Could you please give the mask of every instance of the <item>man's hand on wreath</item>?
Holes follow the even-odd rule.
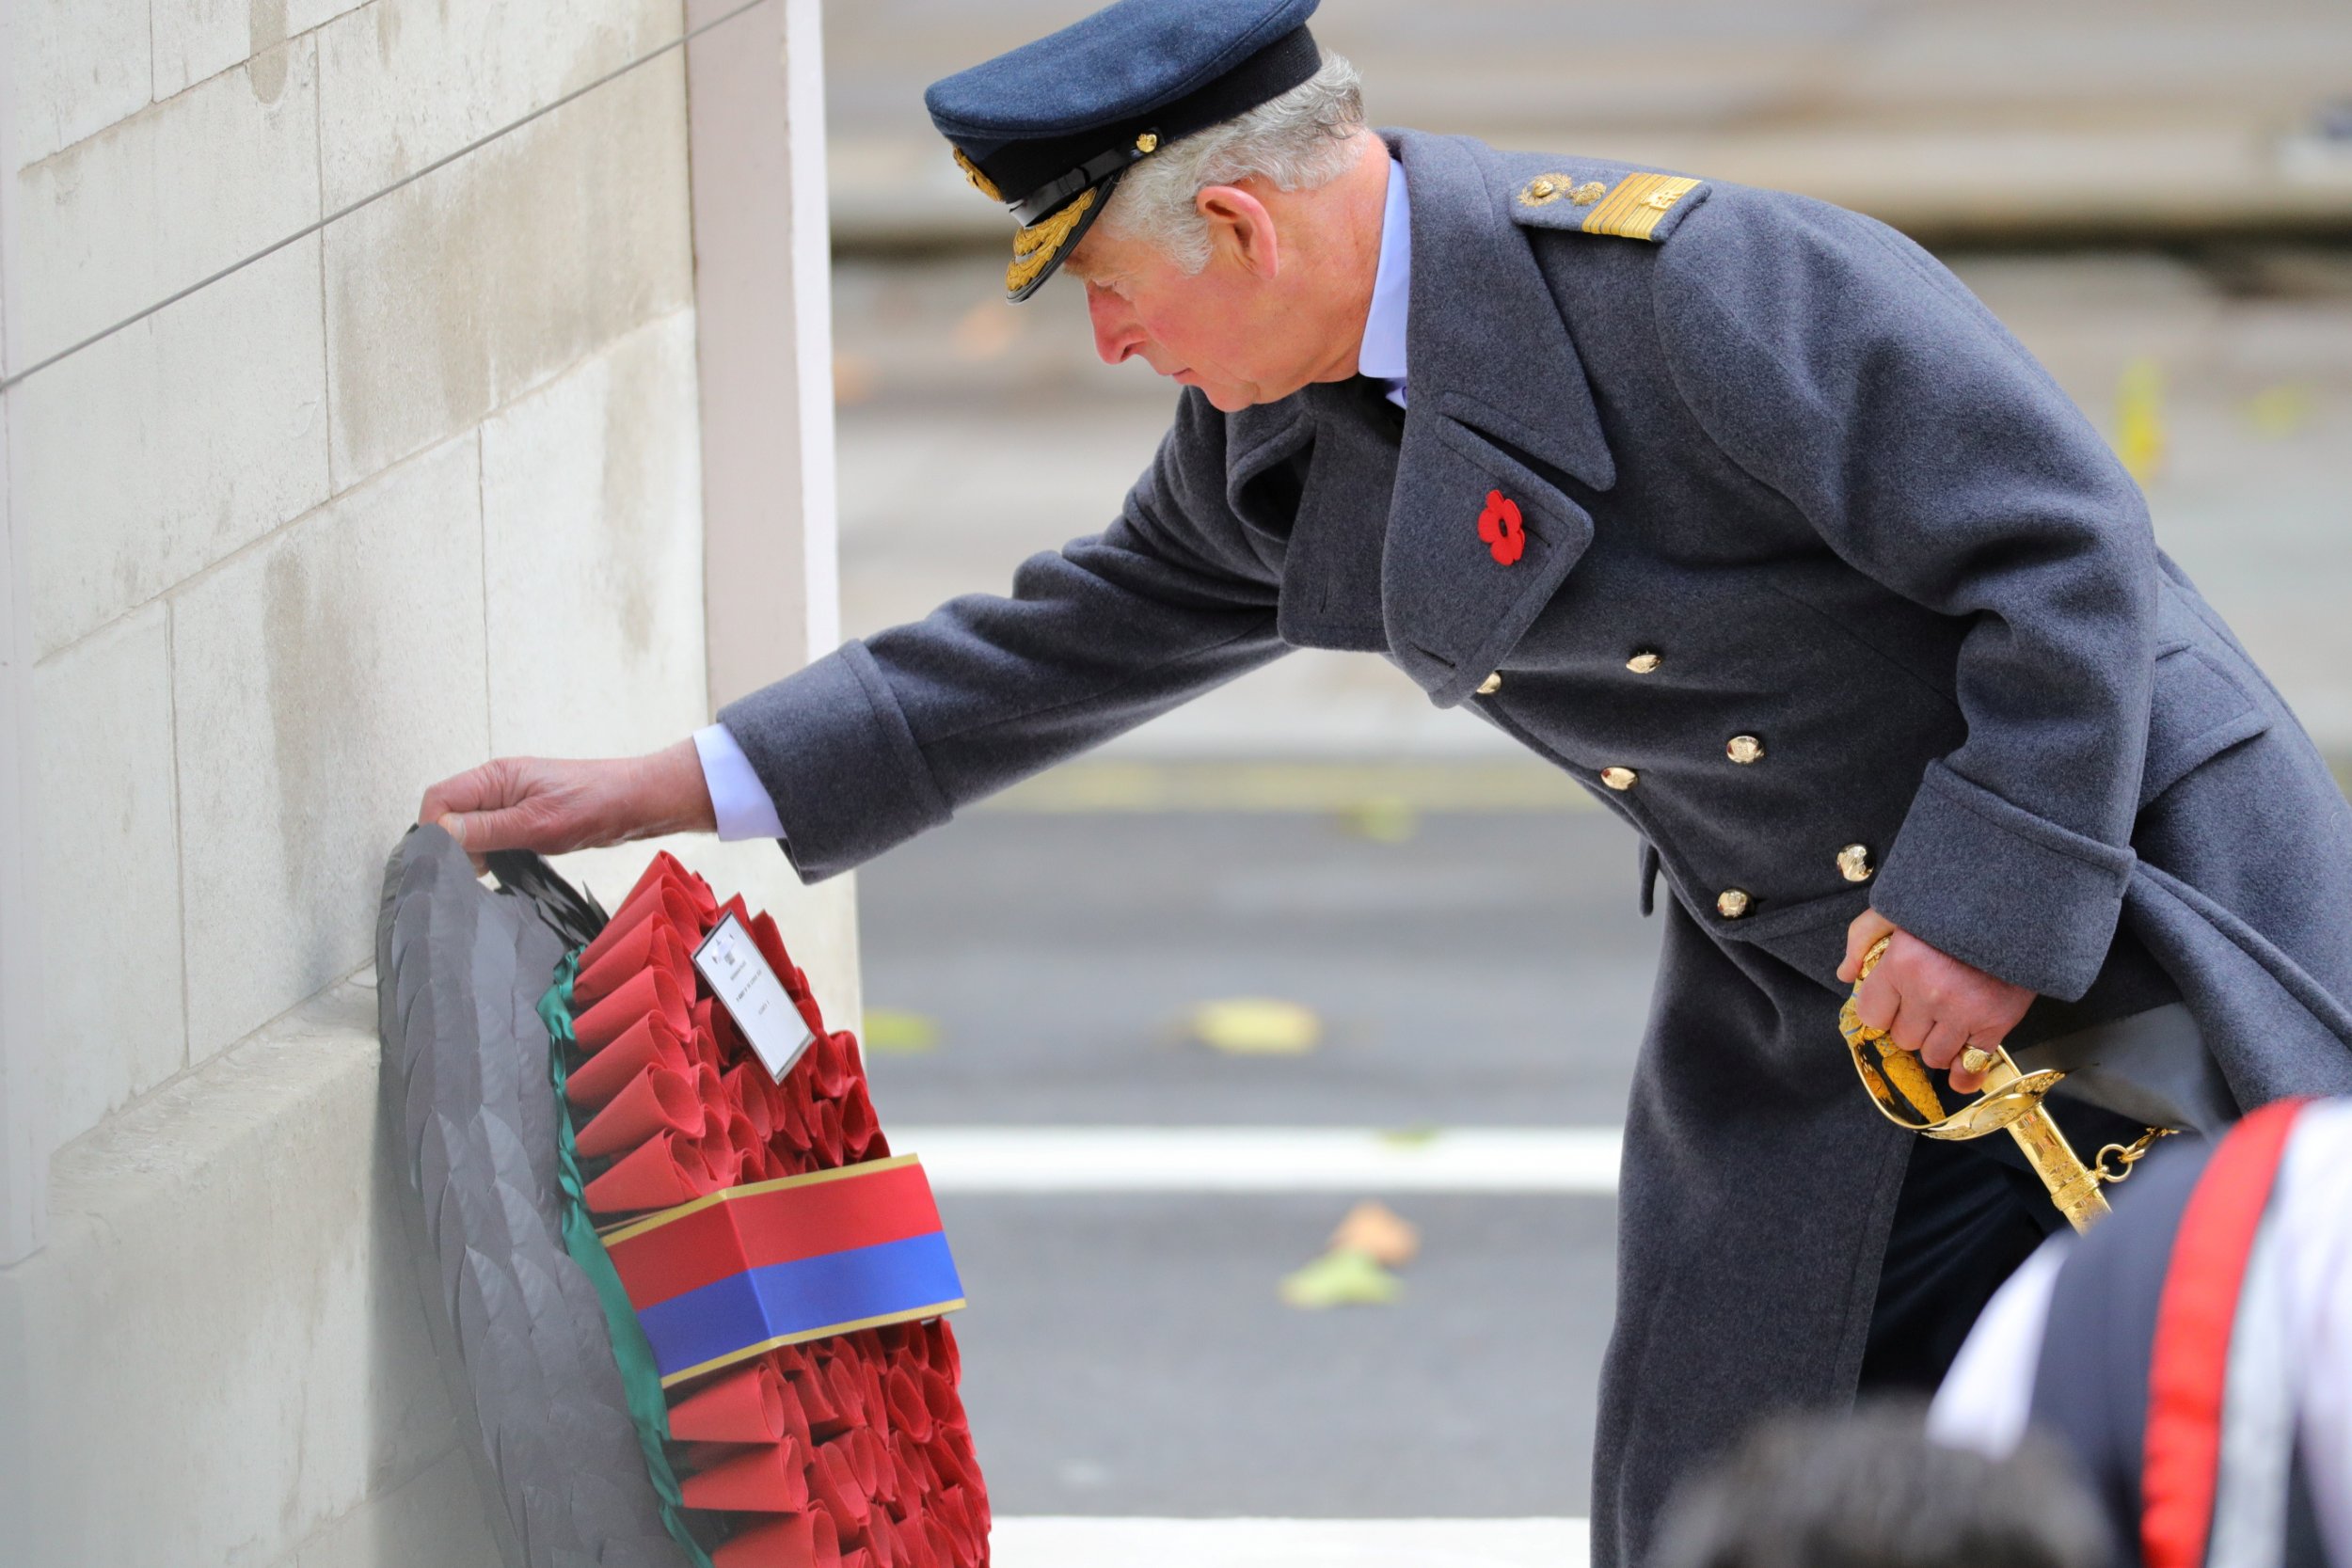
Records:
[[[1999,1044],[2025,1015],[2035,994],[1954,958],[1897,927],[1874,910],[1867,910],[1850,925],[1846,951],[1837,978],[1851,985],[1869,948],[1882,938],[1890,938],[1887,950],[1862,986],[1856,1004],[1856,1015],[1869,1027],[1884,1030],[1897,1045],[1919,1053],[1930,1067],[1949,1069],[1952,1088],[1966,1095],[1981,1088],[1983,1074],[1965,1071],[1956,1064],[1963,1050],[1973,1046],[1988,1050]]]
[[[443,827],[477,862],[489,850],[518,848],[551,854],[677,832],[715,831],[714,814],[696,747],[691,738],[660,752],[636,757],[606,760],[496,759],[431,786],[422,799],[418,821]]]

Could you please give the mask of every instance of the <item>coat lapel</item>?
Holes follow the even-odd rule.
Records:
[[[1386,654],[1391,646],[1382,612],[1382,541],[1395,489],[1399,452],[1396,426],[1402,412],[1378,402],[1378,393],[1362,382],[1308,387],[1300,399],[1313,413],[1302,424],[1313,434],[1303,454],[1303,482],[1289,539],[1281,588],[1278,633],[1290,645]]]
[[[1406,167],[1412,202],[1413,279],[1406,333],[1410,401],[1381,560],[1381,606],[1390,653],[1441,707],[1458,704],[1497,667],[1546,605],[1592,540],[1593,519],[1551,477],[1563,474],[1597,491],[1613,485],[1614,467],[1580,358],[1526,238],[1506,214],[1510,192],[1493,153],[1466,140],[1403,132],[1391,141]],[[1518,507],[1525,547],[1515,562],[1499,561],[1478,526],[1491,492]]]

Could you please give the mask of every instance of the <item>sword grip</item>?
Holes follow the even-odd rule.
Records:
[[[2079,1158],[2037,1096],[2033,1103],[2003,1124],[2058,1209],[2079,1234],[2110,1212],[2098,1172]],[[1990,1133],[1966,1131],[1960,1116],[1947,1116],[1920,1069],[1914,1065],[1896,1078],[1896,1085],[1929,1124],[1915,1129],[1929,1135],[1963,1139]],[[1867,979],[1886,949],[1888,939],[1880,939],[1866,955],[1852,993],[1841,1012],[1840,1026],[1860,1068],[1864,1066],[1863,1046],[1883,1040],[1883,1032],[1863,1026],[1854,1011],[1863,979]],[[2006,1051],[1995,1048],[1994,1064],[1983,1076],[1983,1093],[1988,1098],[2017,1084],[2022,1076]],[[1882,1112],[1891,1115],[1883,1085],[1874,1097],[1882,1098]],[[1879,1048],[1887,1054],[1897,1050],[1889,1041]],[[1887,1067],[1893,1075],[1895,1059],[1890,1055]],[[1872,1082],[1865,1071],[1866,1087]]]
[[[2007,1130],[2049,1192],[2051,1200],[2079,1234],[2110,1212],[2097,1173],[2079,1158],[2044,1107],[2038,1105],[2008,1125]]]

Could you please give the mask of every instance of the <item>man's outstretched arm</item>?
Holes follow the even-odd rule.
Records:
[[[714,831],[716,822],[695,742],[690,738],[660,751],[628,759],[564,760],[521,757],[498,758],[433,785],[423,796],[419,822],[440,825],[475,857],[495,849],[526,848],[550,854],[679,832]]]
[[[475,854],[507,847],[556,852],[690,830],[779,838],[804,879],[832,876],[946,818],[958,807],[1121,732],[1282,652],[1275,628],[1276,573],[1226,502],[1225,419],[1189,391],[1156,459],[1105,531],[1024,563],[1009,596],[965,595],[915,623],[854,641],[726,708],[722,724],[646,757],[580,762],[503,758],[433,786],[419,816],[446,826]]]

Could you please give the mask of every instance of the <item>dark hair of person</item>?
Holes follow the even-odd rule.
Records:
[[[1925,1404],[1907,1401],[1871,1404],[1848,1417],[1795,1416],[1771,1418],[1756,1427],[1726,1455],[1676,1490],[1646,1568],[2106,1568],[2113,1560],[2104,1519],[2064,1453],[2031,1435],[2010,1458],[1997,1460],[1931,1443],[1924,1432]]]

